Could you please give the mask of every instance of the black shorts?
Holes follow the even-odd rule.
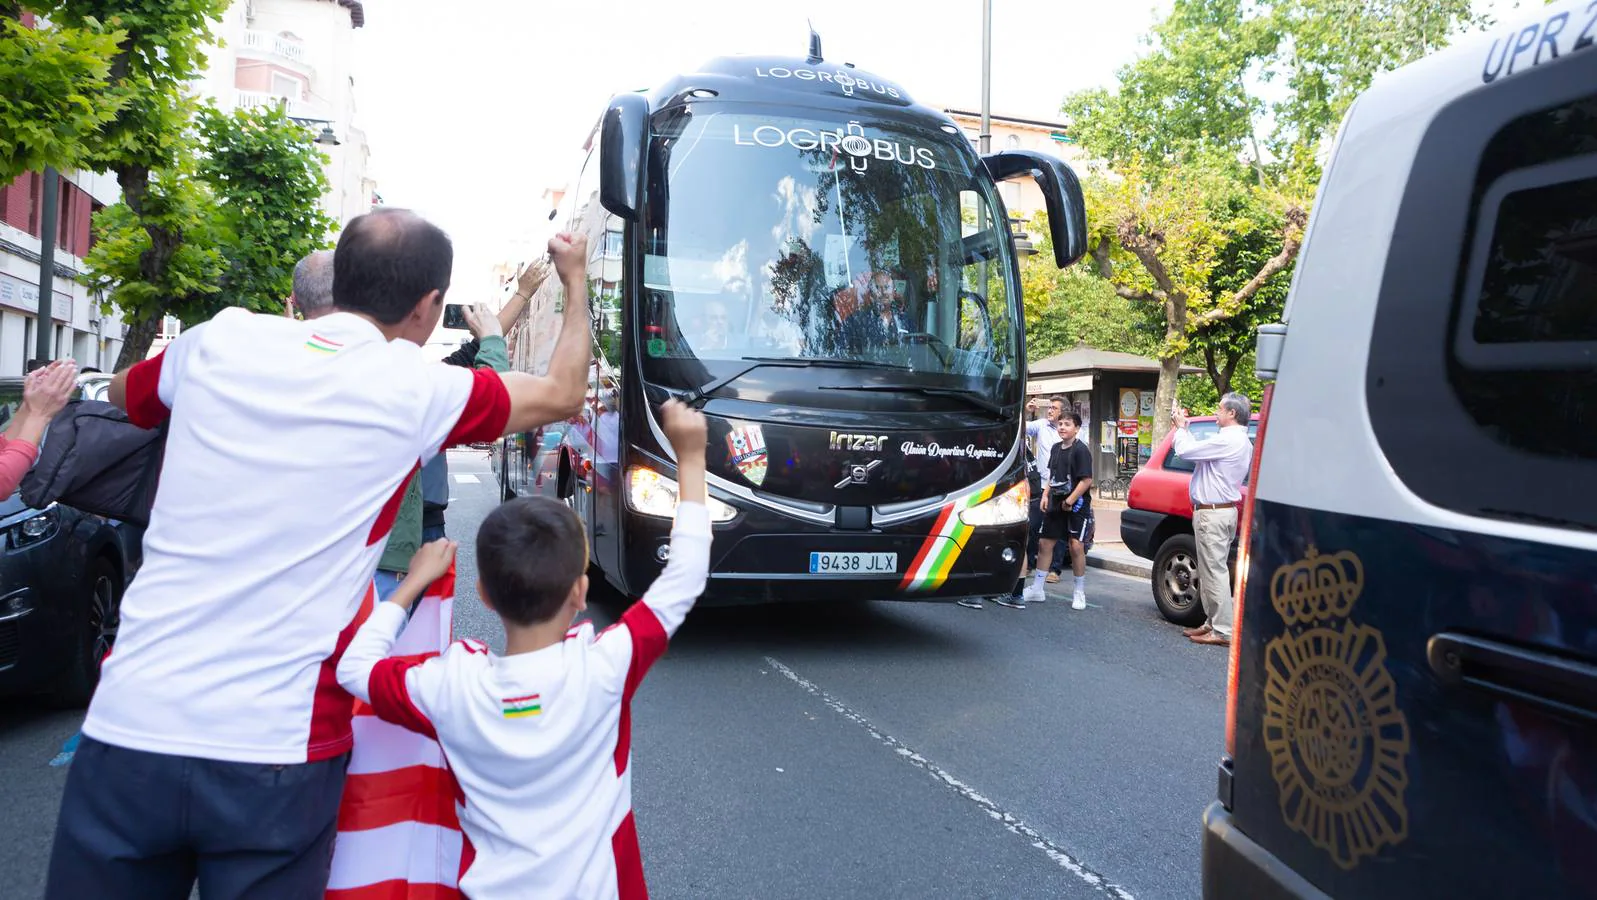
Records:
[[[1040,536],[1045,539],[1061,540],[1067,537],[1084,542],[1091,512],[1090,504],[1083,504],[1079,510],[1066,510],[1051,503],[1043,521]]]

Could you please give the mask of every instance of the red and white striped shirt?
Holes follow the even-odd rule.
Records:
[[[121,604],[121,628],[82,730],[103,743],[142,751],[241,762],[287,764],[327,759],[350,750],[352,698],[336,682],[335,670],[412,471],[448,445],[498,438],[509,420],[509,395],[497,374],[429,363],[415,343],[386,340],[376,325],[346,312],[308,322],[232,309],[183,333],[161,355],[132,367],[126,379],[128,417],[137,425],[169,427],[159,485],[143,547],[144,561]]]
[[[499,657],[474,642],[457,642],[443,655],[418,663],[414,659],[386,658],[405,622],[405,611],[394,603],[381,603],[358,631],[338,667],[338,680],[384,719],[438,739],[462,792],[457,815],[470,846],[460,889],[469,897],[643,898],[647,896],[631,805],[631,699],[646,674],[705,587],[712,533],[705,505],[683,502],[678,508],[668,565],[646,594],[611,627],[596,635],[589,621],[572,630],[562,643],[529,653]]]

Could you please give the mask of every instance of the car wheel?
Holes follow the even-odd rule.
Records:
[[[120,603],[122,591],[114,566],[102,557],[96,560],[90,569],[82,615],[76,625],[69,664],[52,696],[55,705],[65,708],[80,708],[87,705],[98,683],[101,663],[112,649],[120,623]]]
[[[1195,540],[1191,534],[1177,534],[1164,541],[1155,556],[1152,569],[1152,592],[1159,611],[1169,622],[1190,627],[1201,624],[1205,618],[1200,596]]]

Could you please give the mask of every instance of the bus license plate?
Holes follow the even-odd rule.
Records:
[[[873,574],[888,574],[897,573],[898,553],[855,553],[833,552],[812,552],[810,556],[809,571],[813,574],[848,573]]]

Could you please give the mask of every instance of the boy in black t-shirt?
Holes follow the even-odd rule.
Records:
[[[1040,503],[1044,516],[1038,552],[1040,559],[1050,559],[1057,540],[1068,538],[1074,582],[1072,607],[1078,610],[1086,608],[1085,586],[1085,540],[1091,509],[1091,488],[1093,481],[1092,453],[1085,442],[1077,439],[1081,423],[1079,414],[1067,411],[1059,422],[1060,442],[1054,446],[1048,465],[1049,479],[1042,491]],[[1042,598],[1046,571],[1034,572],[1032,585],[1026,587],[1023,596],[1028,601]]]

